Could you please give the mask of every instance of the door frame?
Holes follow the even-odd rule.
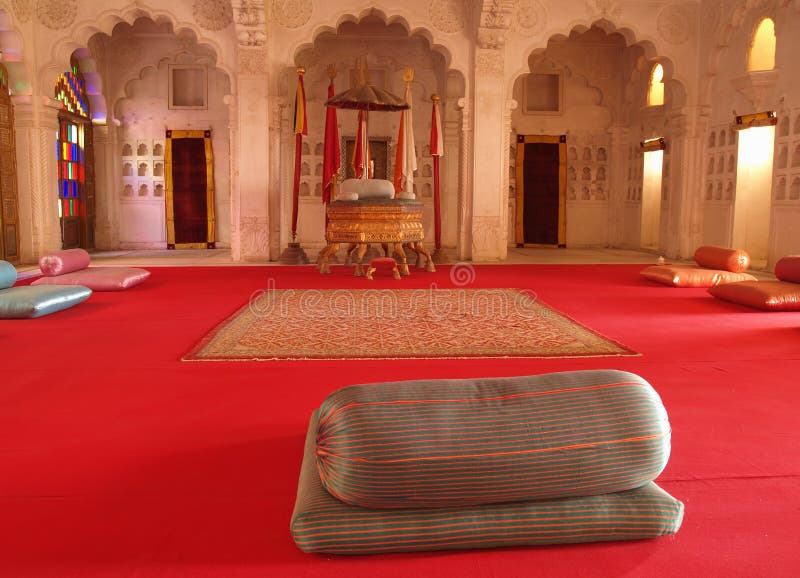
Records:
[[[556,246],[548,244],[525,243],[524,234],[524,199],[525,195],[524,176],[525,144],[534,143],[558,144],[559,164],[559,181],[558,240],[557,247],[566,247],[566,197],[567,175],[567,149],[566,145],[567,139],[566,135],[525,135],[519,134],[517,138],[516,157],[516,189],[515,193],[516,203],[515,236],[515,241],[518,247]]]
[[[215,196],[213,166],[213,159],[210,130],[167,130],[166,134],[164,155],[166,220],[167,232],[167,249],[194,249],[198,248],[209,249],[215,248]],[[174,186],[172,168],[172,139],[202,138],[204,143],[206,170],[206,196],[207,238],[206,242],[200,243],[175,243]]]

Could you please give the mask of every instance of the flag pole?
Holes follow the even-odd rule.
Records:
[[[304,67],[297,67],[298,80],[295,104],[294,121],[295,143],[294,176],[292,194],[291,241],[278,259],[281,264],[308,264],[309,260],[305,252],[296,240],[299,203],[299,194],[302,148],[302,137],[307,134],[306,102],[303,81]]]
[[[330,202],[336,199],[337,180],[341,170],[341,153],[338,130],[338,122],[336,109],[331,106],[326,106],[326,115],[324,141],[323,175],[322,184],[322,199],[325,214],[324,227],[327,242],[327,231],[329,218],[327,209]],[[328,87],[328,100],[335,96],[334,82],[337,72],[335,64],[328,64],[325,70],[330,81]],[[336,253],[328,255],[328,263],[337,263],[338,261]],[[327,246],[320,251],[317,261],[319,263],[323,252]]]
[[[434,257],[441,262],[442,253],[441,232],[441,211],[440,188],[440,157],[443,153],[443,139],[439,107],[440,97],[436,94],[432,94],[431,99],[433,104],[432,111],[430,152],[433,158],[433,170],[434,222],[435,244]]]

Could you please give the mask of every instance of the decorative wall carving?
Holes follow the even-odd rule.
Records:
[[[599,15],[603,17],[614,16],[620,16],[622,12],[622,8],[613,0],[586,0],[586,8],[588,13],[594,15]]]
[[[207,30],[214,31],[223,29],[232,23],[233,19],[233,13],[230,0],[194,0],[193,13],[196,22],[203,28]]]
[[[266,50],[240,47],[239,52],[239,73],[247,75],[266,75],[266,66],[267,54]]]
[[[313,11],[313,5],[311,0],[273,0],[272,5],[272,13],[275,20],[284,27],[292,29],[302,27],[310,18]]]
[[[38,0],[36,6],[36,14],[41,23],[54,30],[62,29],[71,25],[75,20],[77,13],[77,0]]]
[[[263,8],[263,2],[256,2],[252,0],[241,0],[241,2],[238,6],[234,7],[235,17],[235,21],[239,24],[246,26],[258,26],[263,23],[264,19]]]
[[[248,29],[250,30],[240,30],[237,34],[237,39],[240,46],[244,46],[253,47],[253,46],[260,47],[266,45],[266,34],[260,30]]]
[[[12,0],[12,4],[14,12],[16,17],[21,23],[25,23],[29,21],[31,17],[31,0]]]
[[[682,44],[690,39],[696,22],[696,8],[688,5],[682,5],[672,4],[665,7],[659,14],[657,20],[657,28],[659,33],[663,39],[672,44]]]
[[[547,14],[545,9],[539,0],[519,0],[516,16],[517,27],[521,34],[532,36],[540,34],[545,28],[547,21]]]
[[[478,47],[482,48],[495,50],[503,48],[505,45],[505,36],[502,31],[486,28],[481,28],[478,30],[477,41]]]
[[[715,0],[711,1],[707,0],[702,3],[701,31],[704,38],[708,38],[715,35],[719,27],[722,17],[723,7],[722,2]]]
[[[265,217],[243,216],[240,218],[241,242],[241,254],[245,257],[259,257],[269,255],[269,232],[268,219]]]
[[[502,216],[482,216],[474,215],[472,218],[472,243],[473,259],[479,260],[483,258],[492,259],[497,259],[500,254],[500,247],[505,241],[505,236],[501,234],[503,229]]]
[[[502,77],[504,66],[503,54],[496,50],[486,50],[478,49],[476,52],[476,72],[483,75]]]
[[[429,17],[437,30],[446,33],[452,33],[459,32],[464,29],[466,22],[465,6],[463,0],[432,0],[429,5],[428,10]]]

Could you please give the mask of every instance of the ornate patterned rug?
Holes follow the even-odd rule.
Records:
[[[534,292],[515,289],[340,290],[272,290],[256,292],[248,304],[215,328],[182,359],[208,361],[314,359],[486,358],[491,357],[569,357],[638,355],[631,350],[574,321],[539,301]]]

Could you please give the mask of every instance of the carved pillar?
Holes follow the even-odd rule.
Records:
[[[472,258],[472,229],[473,185],[473,138],[471,110],[469,101],[465,98],[460,98],[457,103],[457,107],[461,112],[460,166],[460,172],[458,194],[458,231],[457,252],[459,260],[467,260]]]
[[[267,68],[268,54],[266,46],[266,21],[263,1],[241,0],[232,4],[232,19],[235,26],[238,44],[238,71],[236,93],[226,98],[229,109],[229,123],[231,155],[231,254],[234,261],[267,261],[270,257],[270,246],[272,241],[269,228],[270,154],[275,150],[270,148],[269,129],[269,97],[268,93],[269,77]]]
[[[231,242],[231,257],[234,262],[242,261],[241,232],[241,190],[239,184],[238,161],[239,157],[238,124],[239,113],[238,108],[238,99],[233,95],[228,94],[222,100],[228,107],[229,157],[230,191],[231,189],[230,210]]]
[[[21,262],[34,264],[44,254],[62,247],[57,191],[57,172],[55,150],[58,127],[58,114],[62,103],[46,97],[14,96],[15,118],[15,134],[17,150],[17,161],[20,231],[30,232],[21,236],[20,248]]]
[[[443,127],[445,148],[446,154],[441,157],[441,163],[442,219],[443,247],[453,247],[459,245],[459,239],[462,191],[459,186],[460,179],[461,155],[459,135],[462,121],[455,116],[456,110],[451,103],[445,103],[443,110]]]
[[[93,125],[94,164],[95,178],[95,203],[95,246],[99,249],[116,249],[119,245],[119,220],[116,212],[121,176],[117,174],[118,169],[117,154],[118,148],[116,127],[104,123]]]
[[[502,230],[500,236],[500,259],[506,259],[507,254],[509,231],[509,194],[510,172],[510,156],[512,112],[517,108],[518,102],[514,99],[510,99],[505,102],[503,121],[503,143],[502,150],[505,161],[503,169],[502,204],[503,211],[501,218]]]
[[[701,208],[704,146],[708,127],[708,118],[704,109],[700,107],[685,107],[669,119],[669,126],[674,127],[668,138],[667,146],[671,147],[670,204],[667,227],[668,237],[662,245],[668,257],[679,258],[691,258],[696,248],[702,241],[702,212]]]
[[[506,257],[508,163],[506,118],[508,114],[505,93],[504,73],[505,69],[504,34],[509,26],[509,15],[500,2],[484,2],[475,51],[475,65],[474,156],[482,161],[474,167],[472,235],[472,260],[477,261],[497,261]]]
[[[269,207],[272,226],[271,233],[275,242],[270,245],[270,258],[275,261],[279,259],[282,247],[288,242],[289,237],[286,225],[283,221],[283,207],[292,201],[288,198],[288,191],[292,190],[289,181],[289,171],[285,171],[284,178],[281,180],[281,158],[287,142],[287,135],[283,134],[282,127],[289,125],[283,120],[286,113],[287,103],[285,98],[278,96],[272,96],[271,101],[269,132],[270,146],[273,153],[270,157],[270,166],[272,177],[270,184],[270,192]],[[287,231],[285,235],[281,236],[281,231]]]
[[[630,130],[626,127],[618,125],[609,128],[607,132],[610,136],[608,186],[609,190],[608,207],[609,247],[621,247],[624,242],[624,210],[626,197],[627,173],[631,161],[628,157]]]
[[[233,131],[232,151],[233,163],[232,203],[238,218],[235,238],[232,231],[232,255],[240,261],[267,261],[270,257],[269,205],[270,163],[268,78],[266,65],[267,53],[266,48],[239,45],[239,65],[238,88],[235,102],[231,102],[232,110],[236,115],[236,122]]]

